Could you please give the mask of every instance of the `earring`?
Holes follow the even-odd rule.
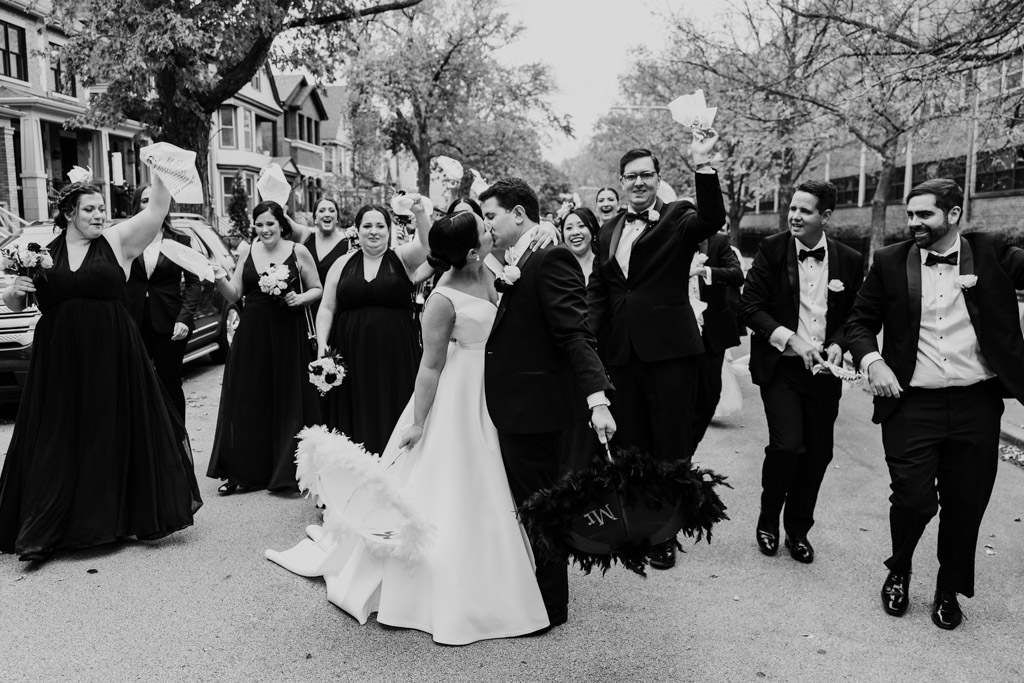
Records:
[[[479,261],[481,256],[477,253],[470,255],[470,259],[473,261]]]

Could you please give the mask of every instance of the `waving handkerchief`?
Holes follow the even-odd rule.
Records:
[[[463,167],[461,163],[456,160],[446,156],[438,156],[432,159],[432,166],[436,165],[441,172],[445,180],[449,183],[458,183],[461,179],[463,175]]]
[[[718,108],[707,108],[703,90],[699,89],[692,94],[679,96],[668,105],[674,120],[697,131],[703,131],[711,128]]]
[[[470,188],[470,194],[471,198],[475,198],[489,187],[489,185],[483,178],[479,172],[475,169],[470,169],[474,179]]]
[[[202,184],[195,164],[196,152],[184,150],[167,142],[159,142],[140,149],[140,157],[161,180],[176,201],[188,204],[203,204]]]
[[[92,177],[92,170],[90,165],[85,168],[75,165],[67,174],[68,178],[72,183],[85,182],[91,181]]]
[[[214,272],[212,266],[204,256],[197,251],[174,240],[168,239],[162,239],[160,248],[160,252],[170,260],[182,268],[194,274],[202,280],[214,282]]]
[[[262,199],[275,202],[283,207],[287,206],[291,191],[291,187],[284,174],[283,170],[279,164],[272,163],[261,169],[257,182],[257,188]]]

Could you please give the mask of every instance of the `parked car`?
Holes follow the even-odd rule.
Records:
[[[219,293],[213,283],[203,282],[203,290],[195,317],[195,329],[186,346],[184,361],[189,362],[208,355],[215,362],[224,362],[240,320],[240,303],[228,303]],[[31,357],[34,333],[40,314],[35,305],[20,312],[11,311],[0,299],[0,401],[19,400]],[[231,274],[235,265],[235,258],[212,226],[198,215],[185,217],[172,217],[172,226],[189,237],[193,247],[211,262],[219,265]],[[7,238],[0,246],[22,247],[33,242],[44,245],[55,239],[53,221],[36,221],[28,225],[16,236]],[[8,287],[14,276],[0,273],[0,288]]]

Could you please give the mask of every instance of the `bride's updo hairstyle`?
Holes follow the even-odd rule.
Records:
[[[68,226],[68,221],[65,214],[73,213],[77,210],[79,202],[81,196],[95,194],[102,195],[102,193],[96,186],[89,183],[81,182],[76,182],[68,185],[62,190],[58,198],[56,210],[53,216],[53,220],[55,225],[55,229],[66,230]]]
[[[445,216],[432,225],[428,238],[430,251],[427,256],[427,262],[435,271],[444,272],[450,268],[461,269],[466,265],[468,252],[472,249],[480,246],[477,216],[469,211]]]

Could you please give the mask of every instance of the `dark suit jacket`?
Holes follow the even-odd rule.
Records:
[[[503,294],[486,348],[485,391],[488,410],[498,430],[510,433],[544,433],[564,430],[587,419],[587,395],[612,388],[595,348],[595,341],[586,324],[586,292],[582,271],[576,259],[564,244],[524,254],[519,261],[521,278]]]
[[[688,283],[690,264],[700,242],[718,232],[726,217],[717,174],[696,173],[697,209],[691,202],[679,201],[666,204],[659,199],[653,207],[661,214],[659,220],[646,228],[632,245],[628,280],[614,257],[626,219],[625,211],[606,222],[599,234],[598,252],[588,286],[588,311],[590,328],[597,338],[601,356],[609,366],[626,366],[632,349],[642,361],[651,362],[702,354],[704,347],[689,300]]]
[[[126,292],[129,311],[141,329],[146,316],[154,333],[171,335],[176,322],[183,322],[190,331],[194,330],[194,315],[201,296],[202,286],[197,275],[183,269],[160,253],[151,278],[146,276],[144,257],[140,255],[132,261]],[[165,234],[164,239],[173,239],[187,246],[191,246],[188,237],[176,234]],[[182,288],[182,277],[186,283]]]
[[[745,282],[740,304],[740,321],[752,329],[750,360],[751,379],[756,385],[765,385],[771,381],[777,361],[783,354],[769,343],[770,335],[781,325],[795,332],[798,330],[800,297],[799,270],[793,236],[788,231],[770,236],[762,241]],[[864,261],[860,253],[826,236],[828,267],[827,283],[837,279],[843,283],[843,291],[835,292],[830,289],[827,296],[826,333],[825,348],[836,342],[846,351],[847,346],[843,333],[843,327],[864,277]]]
[[[707,285],[703,277],[698,279],[701,299],[707,303],[707,308],[703,314],[703,327],[702,336],[705,348],[708,353],[722,353],[727,349],[739,345],[740,341],[737,314],[739,299],[739,287],[743,285],[744,277],[740,262],[730,245],[729,235],[722,233],[716,233],[700,244],[700,251],[708,256],[704,265],[710,269],[711,285]]]
[[[964,290],[965,303],[985,361],[1002,383],[1008,395],[1024,403],[1024,348],[1015,289],[1024,289],[1024,250],[1008,246],[1002,236],[989,233],[963,234],[959,264],[960,274],[975,274],[979,280],[974,287]],[[878,350],[877,333],[884,328],[884,342],[881,354],[904,390],[908,389],[916,365],[921,316],[921,274],[920,251],[911,239],[877,251],[868,275],[859,293],[846,326],[847,341],[858,368],[865,354]],[[875,397],[874,423],[882,423],[895,408],[900,399],[889,397]]]

